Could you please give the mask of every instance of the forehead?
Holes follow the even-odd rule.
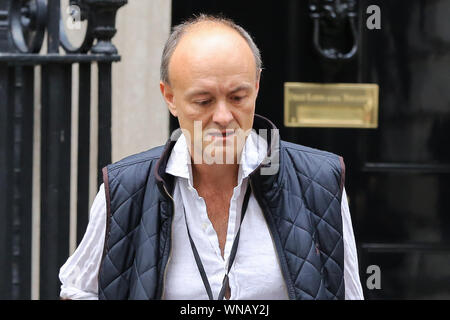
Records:
[[[169,65],[169,73],[171,82],[174,86],[179,85],[188,85],[193,82],[198,81],[224,81],[225,79],[240,78],[246,78],[248,81],[256,79],[256,68],[254,56],[249,46],[244,38],[236,31],[229,27],[206,22],[190,27],[182,37],[179,42],[172,55]]]

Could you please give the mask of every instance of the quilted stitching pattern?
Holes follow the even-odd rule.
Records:
[[[281,200],[274,196],[268,198],[276,199],[277,203],[269,203],[277,228],[280,232],[280,237],[289,269],[289,274],[294,284],[296,296],[302,299],[344,299],[342,219],[340,213],[340,201],[342,194],[339,185],[341,172],[339,158],[333,154],[284,142],[281,143],[286,147],[281,149],[282,153],[283,168],[293,168],[288,178],[285,174],[283,181],[280,181],[282,191],[280,194]],[[266,190],[270,190],[270,186],[266,186]],[[295,174],[296,178],[290,177]]]
[[[280,148],[280,173],[277,180],[272,176],[259,176],[258,183],[265,207],[270,214],[269,225],[274,224],[275,239],[279,239],[281,265],[286,267],[284,271],[288,288],[292,287],[294,299],[344,299],[342,222],[340,211],[341,190],[340,185],[341,171],[339,158],[333,154],[281,141]],[[170,221],[169,204],[162,198],[153,175],[154,166],[162,151],[162,146],[129,158],[108,166],[111,203],[110,231],[99,279],[99,298],[104,299],[157,299],[163,269],[162,260],[166,258],[170,234]]]
[[[153,172],[154,161],[158,159],[162,147],[158,147],[149,151],[127,158],[115,164],[108,166],[108,171],[111,206],[109,237],[106,243],[106,254],[103,260],[99,277],[99,299],[127,299],[131,297],[140,297],[140,299],[150,299],[155,296],[157,282],[152,279],[158,276],[159,246],[159,216],[153,213],[159,211],[160,197],[156,187]],[[153,187],[146,188],[149,185]]]

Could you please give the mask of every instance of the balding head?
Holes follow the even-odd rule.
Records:
[[[251,50],[244,39],[236,32],[228,27],[211,22],[200,22],[190,28],[179,42],[172,55],[169,64],[169,71],[170,85],[175,88],[184,83],[185,89],[190,90],[189,86],[193,85],[195,80],[209,80],[216,79],[228,76],[233,76],[246,73],[249,79],[256,81],[259,74],[254,71],[257,69]]]
[[[260,52],[258,48],[247,31],[229,19],[210,15],[201,14],[174,27],[165,45],[162,56],[160,71],[160,77],[161,81],[170,84],[170,75],[169,77],[170,62],[174,52],[181,40],[186,34],[197,31],[201,31],[203,27],[209,28],[213,27],[231,30],[238,34],[246,43],[250,50],[253,56],[255,65],[255,74],[258,76],[262,66],[262,62]]]
[[[169,40],[164,51],[161,72],[160,88],[171,114],[177,118],[181,127],[188,138],[191,151],[205,159],[203,151],[222,157],[222,155],[231,156],[236,164],[239,155],[243,147],[247,134],[252,127],[256,100],[258,94],[261,69],[261,64],[258,50],[249,36],[242,33],[242,29],[227,20],[202,16],[191,22],[186,24],[182,27],[176,27]]]

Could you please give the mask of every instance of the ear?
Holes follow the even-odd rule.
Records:
[[[258,95],[260,84],[261,75],[262,71],[262,68],[260,68],[258,73],[257,76],[255,87],[256,91],[256,95]]]
[[[177,117],[177,111],[176,107],[174,103],[174,98],[173,91],[170,85],[169,84],[162,81],[160,81],[160,89],[164,99],[166,102],[169,110],[171,114],[175,117]]]

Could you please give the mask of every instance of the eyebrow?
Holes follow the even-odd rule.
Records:
[[[199,95],[206,95],[210,94],[210,92],[206,90],[202,90],[203,89],[199,90],[193,90],[192,92],[188,92],[186,96],[190,98],[191,97],[193,97]]]
[[[201,89],[195,90],[195,88],[192,92],[188,92],[186,96],[189,98],[200,95],[207,95],[211,94],[211,92],[207,90]],[[233,94],[242,90],[247,90],[251,88],[251,85],[247,84],[242,84],[232,90],[229,94]]]
[[[244,85],[240,85],[236,88],[234,89],[229,93],[232,94],[238,92],[242,90],[247,90],[251,88],[251,86],[247,84],[242,84]]]

